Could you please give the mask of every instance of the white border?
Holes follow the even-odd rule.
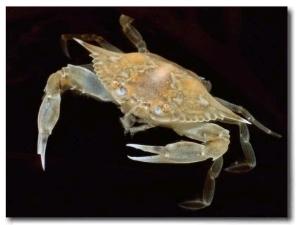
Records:
[[[166,0],[163,1],[147,0],[140,1],[132,0],[123,1],[119,0],[102,1],[96,0],[76,1],[37,1],[29,0],[25,1],[15,0],[5,1],[3,2],[8,2],[4,6],[288,6],[296,9],[297,1],[295,0],[274,0],[270,1],[254,0],[249,1],[231,0],[212,0],[214,1],[200,0],[195,1],[189,0],[182,1]]]
[[[293,136],[289,139],[293,142],[290,145],[291,161],[292,165],[290,173],[292,184],[290,196],[292,210],[291,212],[292,220],[286,220],[278,219],[278,223],[286,222],[296,224],[300,222],[298,202],[299,204],[299,192],[300,188],[299,181],[299,162],[300,158],[299,133],[296,132],[299,124],[300,116],[300,107],[297,107],[299,103],[299,73],[297,73],[299,66],[298,58],[296,56],[296,52],[299,52],[299,41],[294,40],[300,40],[299,33],[299,17],[297,14],[297,2],[292,0],[284,0],[263,1],[259,0],[245,1],[232,0],[220,1],[192,1],[188,0],[177,2],[167,0],[161,1],[145,0],[137,2],[136,0],[120,1],[113,0],[107,1],[85,1],[71,2],[76,6],[95,6],[101,4],[101,6],[124,6],[124,2],[128,6],[133,6],[139,4],[139,6],[158,6],[173,5],[177,3],[180,5],[184,2],[184,6],[195,6],[195,4],[202,6],[288,6],[291,16],[292,22],[290,27],[292,36],[288,41],[292,41],[290,48],[291,52],[288,56],[292,59],[290,71],[290,81],[292,90],[290,93],[292,95],[290,101],[291,111],[288,116],[291,116],[292,122],[290,122],[291,127],[288,134]],[[41,224],[57,225],[66,224],[99,223],[99,221],[67,220],[57,221],[58,220],[43,221],[39,220],[35,221],[21,221],[11,220],[6,218],[6,192],[5,188],[6,170],[6,158],[5,155],[1,157],[2,162],[1,177],[1,202],[0,215],[1,224],[30,224],[36,223]],[[0,84],[1,96],[0,100],[2,105],[1,110],[2,125],[0,130],[1,134],[1,150],[6,149],[5,142],[6,137],[4,124],[6,125],[5,109],[6,94],[4,74],[6,74],[4,63]],[[50,6],[48,1],[28,1],[24,2],[12,0],[10,1],[4,1],[4,7],[1,7],[1,18],[5,17],[6,10],[5,6]],[[248,224],[254,223],[250,221],[229,221],[225,219],[225,223],[221,218],[215,218],[219,221],[212,222],[205,220],[202,223],[225,224],[239,223]],[[6,58],[4,49],[6,49],[5,35],[0,35],[2,48],[1,54],[2,62],[5,63]],[[52,6],[67,6],[70,2],[55,1],[51,1]],[[263,224],[268,223],[267,218],[265,222],[254,220],[255,224]],[[3,31],[2,34],[5,34],[6,27],[5,23],[1,23]],[[174,224],[175,220],[173,218],[172,221],[160,222],[166,224]],[[199,220],[187,221],[190,223],[201,223],[201,221],[201,217]],[[153,223],[157,219],[144,222]],[[101,221],[101,224],[110,222],[108,221]],[[137,221],[127,221],[130,223],[142,221]],[[272,219],[270,223],[276,223]],[[179,222],[184,222],[181,220],[177,220]],[[6,18],[2,20],[6,22]],[[244,209],[247,210],[247,205]]]

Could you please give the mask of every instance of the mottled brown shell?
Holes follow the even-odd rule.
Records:
[[[214,120],[218,119],[223,120],[224,118],[237,121],[248,122],[217,102],[208,92],[197,75],[190,71],[185,69],[178,65],[152,53],[130,53],[126,54],[111,52],[101,48],[80,41],[81,44],[92,53],[93,61],[96,74],[105,87],[112,95],[120,105],[125,113],[135,107],[133,114],[143,119],[147,119],[151,118],[151,120],[163,123],[178,122],[200,122]]]

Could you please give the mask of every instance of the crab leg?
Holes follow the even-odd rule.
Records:
[[[249,131],[247,125],[243,123],[232,121],[225,121],[227,120],[223,121],[226,122],[235,124],[239,125],[240,135],[240,140],[242,148],[244,153],[245,159],[241,161],[237,161],[235,162],[230,166],[224,169],[227,171],[236,173],[247,172],[255,167],[256,163],[256,159],[254,151],[250,142],[249,143],[250,138]],[[215,97],[215,99],[223,105],[228,108],[234,112],[239,113],[244,116],[247,120],[254,124],[254,125],[268,134],[275,136],[279,138],[282,136],[272,131],[263,125],[254,118],[247,110],[240,106],[236,105],[233,104],[222,99]]]
[[[235,162],[230,166],[224,169],[227,170],[225,171],[236,173],[247,172],[254,168],[256,165],[256,159],[254,151],[250,142],[249,143],[250,138],[249,131],[247,125],[243,123],[238,123],[240,131],[240,140],[242,148],[244,153],[245,159],[241,161],[237,161]]]
[[[110,51],[116,52],[123,53],[122,51],[113,45],[111,44],[103,38],[101,36],[93,34],[63,34],[61,37],[61,44],[64,52],[66,56],[70,57],[67,45],[67,41],[73,40],[73,38],[82,39],[80,40],[87,41],[92,41],[96,42],[103,48]]]
[[[160,146],[149,146],[133,144],[127,144],[127,146],[142,150],[147,152],[159,154],[154,156],[135,157],[127,156],[132,160],[150,163],[190,163],[199,161],[203,161],[211,156],[209,154],[205,153],[205,149],[204,145],[197,144],[192,142],[179,142],[167,145],[166,147]],[[178,204],[180,207],[191,210],[198,210],[205,207],[209,206],[211,203],[214,195],[215,187],[215,180],[218,176],[222,168],[223,164],[223,157],[221,156],[214,161],[212,165],[207,174],[204,185],[202,197],[198,197],[192,200],[189,200]],[[196,156],[200,154],[202,157]]]
[[[229,143],[229,132],[225,129],[213,123],[196,123],[194,124],[181,124],[174,128],[177,133],[202,142],[204,144],[200,144],[192,142],[183,141],[163,146],[152,146],[133,144],[127,144],[127,146],[142,150],[146,152],[157,154],[153,156],[135,157],[127,156],[132,160],[150,163],[172,163],[176,164],[181,163],[191,163],[203,161],[209,158],[213,158],[213,163],[206,177],[202,197],[198,197],[194,199],[180,203],[179,206],[185,208],[185,209],[196,210],[209,206],[211,203],[214,195],[215,187],[215,180],[218,176],[222,168],[223,162],[222,155],[227,151]]]
[[[195,199],[183,202],[178,204],[181,207],[190,210],[198,210],[202,208],[204,208],[210,205],[213,199],[215,190],[215,180],[219,175],[222,169],[223,163],[223,157],[221,157],[216,160],[213,163],[208,172],[205,180],[203,192],[202,197],[195,198]]]
[[[222,99],[217,97],[214,97],[217,101],[234,112],[239,113],[242,115],[249,121],[257,127],[266,133],[272,135],[276,137],[281,138],[281,135],[276,133],[272,131],[268,128],[263,125],[258,121],[245,109],[241,106],[236,105]]]
[[[41,104],[38,116],[38,131],[39,131],[37,147],[37,153],[41,155],[42,166],[45,171],[45,152],[48,138],[52,131],[59,117],[61,96],[62,93],[67,90],[75,90],[79,91],[84,94],[88,95],[102,101],[110,101],[116,103],[100,82],[97,77],[92,71],[88,69],[91,65],[81,66],[68,65],[50,76],[47,82],[45,89],[45,95]]]
[[[123,29],[124,34],[125,34],[130,41],[137,47],[138,51],[143,53],[148,51],[146,44],[141,35],[136,29],[135,27],[130,24],[133,22],[133,18],[130,17],[122,14],[119,21]]]
[[[147,123],[142,119],[136,117],[131,113],[135,111],[136,107],[134,107],[123,116],[120,120],[124,128],[125,133],[126,135],[129,131],[132,137],[135,133],[139,132],[144,131],[153,127],[155,127],[154,126]],[[136,122],[141,123],[141,125],[137,126],[133,126]]]

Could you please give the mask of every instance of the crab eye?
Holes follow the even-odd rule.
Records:
[[[117,92],[117,94],[121,96],[125,96],[127,93],[127,92],[126,88],[122,87],[119,87],[116,92]]]
[[[154,109],[155,114],[160,115],[162,115],[169,112],[170,111],[170,107],[169,104],[165,103],[161,105],[157,105]]]
[[[155,107],[154,110],[155,114],[160,115],[163,113],[162,107],[159,105]]]
[[[152,113],[151,111],[150,116],[153,120],[163,122],[167,122],[171,120],[172,118],[172,113],[170,113],[170,108],[169,104],[161,104],[163,105],[158,105],[153,108],[152,109]]]

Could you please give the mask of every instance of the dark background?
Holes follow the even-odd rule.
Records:
[[[287,85],[288,81],[287,62],[287,8],[149,8],[92,8],[7,8],[7,37],[6,114],[7,174],[6,187],[7,217],[70,216],[76,217],[129,216],[146,216],[237,217],[289,217],[288,191],[287,104]],[[217,180],[216,192],[211,206],[197,212],[185,211],[177,207],[177,203],[202,192],[203,182],[211,161],[186,165],[168,165],[146,164],[130,161],[126,155],[139,155],[143,153],[125,147],[126,143],[161,145],[184,139],[168,129],[155,128],[132,137],[124,135],[119,119],[122,115],[117,107],[69,92],[63,94],[60,118],[48,141],[46,163],[46,172],[42,171],[39,157],[36,153],[37,132],[37,116],[47,78],[50,74],[69,64],[83,64],[91,61],[86,51],[74,41],[69,43],[71,60],[63,54],[60,44],[60,35],[67,33],[92,33],[100,35],[113,44],[126,52],[136,51],[122,33],[118,20],[121,13],[135,18],[134,24],[145,40],[150,51],[175,62],[210,80],[213,85],[212,94],[245,107],[263,124],[282,135],[281,140],[266,134],[250,125],[251,142],[257,158],[257,167],[247,174],[235,175],[223,171]],[[224,167],[242,156],[237,126],[222,125],[231,131],[231,143],[228,151],[224,156]]]

